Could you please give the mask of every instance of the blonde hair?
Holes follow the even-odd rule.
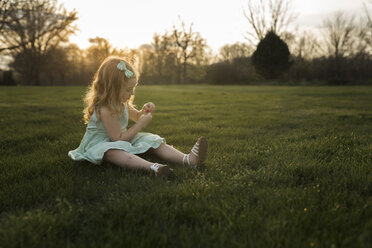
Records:
[[[84,114],[84,121],[86,125],[88,123],[95,109],[99,112],[101,107],[104,106],[108,108],[113,115],[121,114],[122,115],[124,111],[124,103],[121,98],[122,95],[128,84],[134,80],[137,85],[137,74],[132,65],[123,58],[110,56],[104,60],[95,74],[92,82],[84,98],[85,105]],[[133,71],[133,76],[130,78],[126,77],[124,71],[118,69],[117,66],[120,61],[124,61],[128,70]],[[133,107],[134,94],[126,103]]]

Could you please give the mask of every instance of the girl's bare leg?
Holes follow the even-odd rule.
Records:
[[[173,147],[163,143],[156,149],[150,149],[150,151],[162,159],[172,163],[174,163],[182,165],[187,164],[192,167],[199,166],[203,165],[207,155],[207,150],[208,146],[207,139],[202,136],[197,141],[189,154],[185,154],[179,151]]]
[[[155,170],[154,171],[156,176],[167,177],[168,177],[171,172],[171,169],[166,165],[159,164],[155,163],[152,163],[141,158],[135,155],[134,155],[122,150],[113,149],[109,149],[105,154],[104,158],[105,160],[114,164],[120,167],[135,169]]]
[[[151,152],[160,158],[166,161],[177,164],[181,165],[183,164],[182,161],[185,154],[181,152],[175,148],[166,144],[162,143],[157,149],[151,149]]]
[[[120,167],[126,168],[137,169],[141,169],[150,170],[150,166],[154,164],[141,158],[138,156],[134,155],[122,150],[114,149],[109,149],[105,154],[104,158],[105,160],[114,164]]]

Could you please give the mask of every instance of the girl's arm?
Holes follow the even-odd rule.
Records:
[[[151,102],[147,102],[149,103],[144,104],[140,112],[139,110],[138,110],[133,107],[128,105],[129,119],[135,122],[137,122],[141,115],[148,113],[153,113],[154,109],[155,111],[155,105]]]
[[[135,122],[137,122],[141,115],[144,114],[144,110],[143,109],[140,111],[131,106],[128,105],[129,119]]]
[[[150,113],[142,115],[138,120],[132,127],[125,131],[121,130],[119,117],[116,115],[112,115],[108,108],[104,107],[100,107],[100,113],[99,117],[103,123],[105,127],[107,133],[111,141],[116,141],[121,140],[130,142],[137,134],[140,130],[151,122],[152,118],[152,114]]]

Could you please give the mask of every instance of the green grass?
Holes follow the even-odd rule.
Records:
[[[67,152],[77,147],[86,129],[82,122],[82,98],[86,89],[81,87],[0,87],[0,247],[235,247],[372,247],[372,87],[306,87],[202,86],[141,86],[137,88],[135,103],[139,106],[148,101],[153,101],[158,106],[153,121],[145,130],[166,138],[167,142],[185,152],[189,151],[198,136],[205,135],[209,141],[209,153],[205,170],[190,170],[172,165],[175,169],[175,176],[166,182],[146,172],[122,169],[106,163],[98,166],[85,162],[74,162],[67,157]]]

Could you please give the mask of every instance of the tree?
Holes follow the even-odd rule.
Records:
[[[227,61],[232,62],[234,59],[239,58],[249,57],[252,54],[253,50],[251,46],[245,43],[235,42],[237,43],[235,43],[231,45],[227,44],[223,46],[219,49],[220,53],[220,57],[222,61]]]
[[[364,51],[367,53],[371,54],[372,52],[372,19],[371,10],[370,8],[372,4],[372,0],[368,0],[368,6],[364,1],[363,6],[364,6],[365,18],[364,29],[359,32],[360,36],[362,36],[365,43]]]
[[[252,31],[247,31],[245,38],[252,44],[256,44],[256,41],[262,40],[267,33],[271,31],[283,38],[283,37],[288,26],[296,17],[290,12],[292,0],[248,0],[248,6],[247,10],[243,9],[243,13],[248,22],[252,29]]]
[[[1,0],[0,7],[1,7],[0,16],[0,29],[3,33],[3,34],[0,40],[3,45],[0,49],[0,51],[17,49],[26,46],[31,46],[36,44],[40,46],[54,46],[62,41],[67,41],[68,36],[72,34],[77,30],[76,26],[72,26],[72,24],[77,18],[77,11],[67,12],[62,5],[57,6],[57,0]]]
[[[51,84],[66,85],[83,84],[87,84],[89,80],[85,67],[85,61],[83,51],[75,44],[70,44],[66,46],[60,46],[56,48],[49,50],[46,56],[48,63],[44,66],[43,71],[41,74],[41,78],[44,83]]]
[[[322,47],[320,42],[314,34],[310,31],[303,31],[303,32],[296,35],[291,45],[289,45],[293,48],[291,49],[292,53],[297,59],[302,60],[308,60],[312,59],[316,57],[320,57],[323,53]]]
[[[88,71],[93,77],[93,75],[103,61],[103,60],[109,56],[113,54],[113,48],[111,44],[109,43],[107,39],[100,37],[96,37],[94,38],[89,38],[89,43],[91,44],[85,51],[85,52]]]
[[[7,0],[0,0],[0,31],[3,32],[3,29],[5,25],[5,21],[7,18],[8,11],[9,7],[9,1]]]
[[[135,49],[119,49],[115,48],[111,45],[107,39],[100,37],[96,37],[94,38],[90,38],[89,41],[91,44],[85,51],[86,63],[87,67],[87,71],[92,77],[99,67],[102,62],[109,56],[117,56],[126,58],[129,62],[133,64],[133,66],[137,68],[136,59],[138,55],[138,51]]]
[[[259,43],[256,50],[253,54],[252,59],[253,64],[257,72],[261,75],[267,79],[274,79],[278,77],[289,69],[292,63],[290,60],[290,53],[287,44],[277,35],[273,31],[269,31],[266,35]]]
[[[156,69],[156,73],[159,80],[163,79],[164,70],[166,70],[166,61],[171,51],[170,48],[172,44],[172,36],[170,35],[167,32],[162,35],[155,33],[153,37],[153,41],[152,43],[154,59],[155,59],[154,64]]]
[[[206,69],[206,65],[210,60],[210,53],[204,39],[200,35],[200,34],[192,30],[193,25],[191,24],[187,29],[185,23],[181,21],[181,29],[177,28],[174,25],[171,32],[166,31],[164,34],[154,34],[152,43],[143,45],[139,49],[140,56],[139,65],[141,72],[141,83],[159,84],[168,83],[181,83],[200,82],[204,77]]]
[[[363,2],[364,9],[365,15],[367,19],[367,26],[370,28],[372,28],[372,18],[369,7],[368,7],[367,3],[370,4],[372,4],[372,0],[368,0],[366,4],[366,2]]]
[[[62,43],[68,41],[68,36],[74,33],[77,29],[73,24],[77,17],[77,11],[67,12],[62,5],[57,6],[57,0],[11,0],[6,2],[6,9],[2,10],[1,21],[2,34],[0,37],[0,44],[4,47],[0,47],[0,51],[9,51],[14,58],[14,62],[11,66],[22,75],[30,84],[40,84],[39,78],[42,68],[45,64],[45,56],[49,50],[57,47]]]
[[[201,57],[204,55],[204,50],[206,47],[206,43],[205,39],[201,37],[200,33],[192,31],[193,24],[187,29],[184,22],[182,20],[181,25],[181,30],[178,30],[174,25],[172,34],[174,41],[175,46],[173,48],[173,53],[176,59],[178,66],[178,83],[182,82],[181,81],[181,71],[183,71],[183,83],[186,83],[187,77],[187,64],[189,60],[198,56]]]
[[[348,16],[343,12],[337,12],[332,16],[325,19],[323,23],[325,30],[325,37],[328,47],[328,51],[330,55],[337,59],[349,55],[353,52],[353,45],[355,41],[354,37],[356,33],[355,16]]]

